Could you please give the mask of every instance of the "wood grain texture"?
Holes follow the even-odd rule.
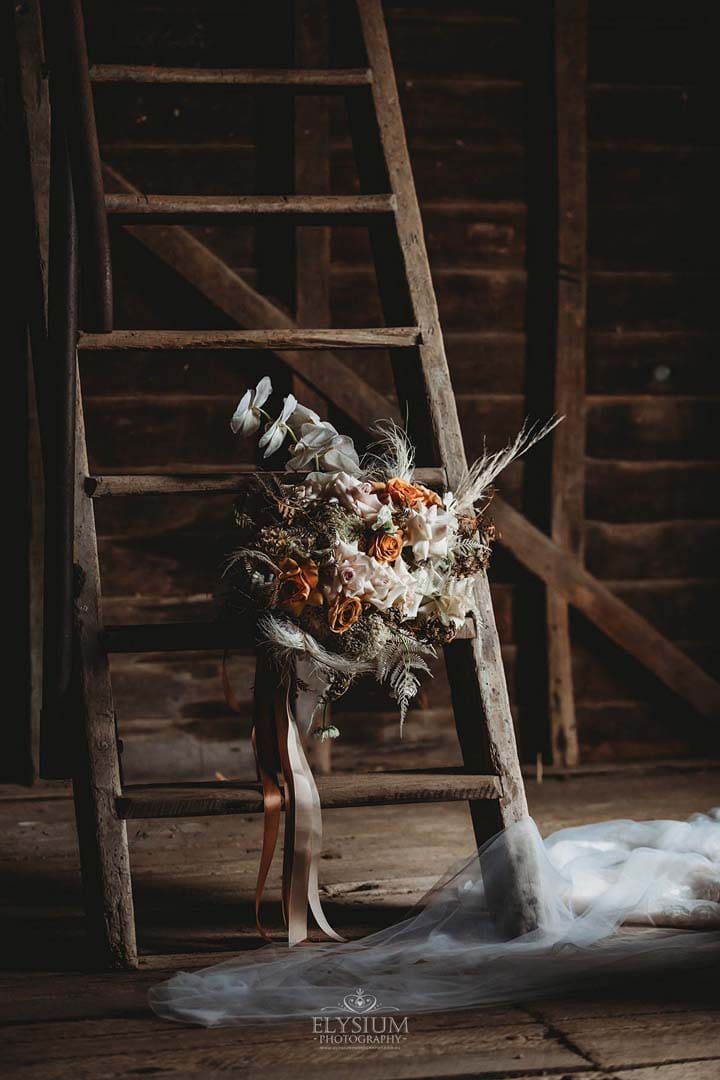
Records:
[[[228,85],[260,88],[275,87],[313,91],[344,90],[351,87],[366,87],[371,78],[367,69],[279,69],[273,70],[196,67],[163,67],[144,65],[96,64],[90,68],[90,78],[95,83],[114,83],[192,85]]]
[[[418,344],[420,333],[416,327],[394,327],[347,329],[307,329],[294,327],[286,329],[269,329],[226,331],[119,330],[103,334],[81,334],[77,347],[84,351],[132,350],[237,349],[253,350],[258,349],[286,350],[312,349],[412,347]]]
[[[554,71],[556,118],[557,245],[554,412],[565,419],[552,435],[550,535],[557,544],[582,560],[584,541],[584,516],[587,276],[587,0],[556,0],[554,11]],[[548,654],[548,677],[550,732],[553,765],[577,766],[579,757],[568,605],[564,598],[548,587],[545,595]]]
[[[43,77],[42,27],[39,4],[34,1],[14,8],[11,36],[15,54],[8,68],[8,108],[14,122],[10,142],[16,152],[15,182],[10,186],[21,223],[19,231],[26,254],[16,279],[26,288],[11,333],[13,358],[11,399],[27,423],[18,428],[20,467],[16,476],[23,524],[18,532],[16,562],[19,587],[17,622],[18,661],[9,661],[16,678],[14,699],[21,704],[11,714],[2,737],[3,775],[8,779],[31,783],[38,776],[43,673],[44,483],[40,416],[46,421],[47,393],[38,393],[38,378],[47,327],[51,118],[47,82]]]
[[[79,585],[75,603],[80,719],[78,735],[78,754],[73,781],[78,837],[88,929],[99,964],[114,968],[137,967],[137,951],[126,825],[117,817],[115,805],[121,786],[113,700],[107,656],[101,643],[100,578],[92,503],[83,490],[87,461],[81,394],[78,381],[76,417],[75,565]]]
[[[575,606],[624,650],[637,659],[663,683],[693,705],[700,715],[710,718],[720,716],[720,685],[712,679],[658,631],[585,570],[577,560],[569,558],[549,538],[501,500],[496,498],[493,505],[494,518],[504,542],[516,557],[570,603]]]
[[[102,638],[105,647],[109,652],[136,653],[165,651],[169,652],[207,650],[214,651],[229,649],[253,649],[256,638],[254,624],[194,623],[175,623],[159,622],[142,625],[106,626]],[[469,619],[458,631],[457,640],[471,640],[475,635],[475,627]]]
[[[295,227],[294,235],[294,313],[299,326],[328,327],[332,325],[330,298],[332,230],[326,225],[320,228]],[[294,99],[293,132],[293,178],[295,191],[325,197],[330,191],[330,110],[328,96],[299,96]],[[330,10],[327,0],[295,0],[293,8],[293,62],[299,67],[325,67],[329,61],[330,29]],[[308,748],[311,767],[317,775],[329,775],[332,769],[333,741],[313,739]],[[295,712],[309,724],[314,706],[313,694],[297,686]],[[329,411],[328,403],[316,393],[313,399],[305,399],[305,404],[326,420]],[[292,388],[302,400],[301,383],[295,377]],[[298,658],[296,663],[301,682],[305,680],[302,661]],[[332,706],[328,705],[326,723],[332,723]]]
[[[315,195],[309,194],[277,196],[214,196],[136,195],[111,193],[105,196],[105,205],[109,215],[125,223],[185,223],[194,224],[210,222],[218,218],[246,219],[276,217],[299,220],[305,223],[328,223],[363,224],[369,215],[392,215],[395,207],[394,197],[381,195],[363,196]]]
[[[390,186],[397,199],[396,222],[398,244],[413,313],[423,339],[419,351],[426,398],[436,447],[452,488],[459,480],[467,462],[443,343],[436,298],[431,277],[391,55],[379,0],[359,0],[358,7],[363,38],[373,75],[372,91],[379,137]],[[500,822],[504,827],[528,814],[487,577],[482,573],[477,588],[477,635],[471,642],[457,643],[446,651],[448,671],[460,740],[467,768],[476,768],[482,759],[503,777],[503,794],[498,804]],[[529,879],[521,879],[518,871],[515,914],[521,922],[532,922],[534,897],[532,884],[533,866],[524,867]],[[471,805],[478,842],[490,834],[499,820],[478,803]],[[396,364],[396,378],[400,399],[411,400],[403,374]],[[376,254],[384,261],[379,245]],[[378,261],[378,275],[384,264]]]
[[[329,777],[318,777],[317,784],[323,809],[389,805],[410,802],[415,803],[498,799],[502,790],[502,780],[496,776],[482,776],[453,773],[440,774],[414,773],[405,774],[391,771],[385,773],[340,775]],[[228,783],[145,786],[125,788],[117,803],[120,818],[192,817],[235,813],[261,813],[263,809],[262,791],[256,783],[226,782]]]
[[[714,198],[715,148],[697,142],[671,145],[663,131],[663,115],[673,114],[666,131],[673,137],[683,132],[682,105],[666,86],[697,80],[700,25],[693,14],[661,11],[637,0],[620,13],[616,4],[595,13],[589,34],[591,78],[607,86],[590,98],[603,112],[589,149],[590,257],[592,269],[612,272],[591,282],[600,324],[589,333],[588,389],[603,400],[591,401],[591,457],[587,463],[588,556],[594,575],[610,578],[612,591],[673,639],[688,640],[712,624],[713,610],[706,554],[719,467],[715,461],[711,409],[701,399],[716,387],[713,331],[700,325],[712,311],[701,278],[718,265],[707,217]],[[522,325],[523,299],[487,276],[482,284],[457,271],[470,267],[519,269],[524,263],[525,136],[509,125],[513,141],[501,143],[499,119],[513,119],[512,90],[486,97],[482,79],[523,80],[527,73],[523,23],[515,9],[499,18],[435,3],[385,8],[404,106],[414,111],[410,147],[432,267],[452,271],[439,285],[448,353],[470,454],[480,448],[483,425],[493,441],[508,437],[521,417],[526,343]],[[191,394],[221,387],[231,399],[238,377],[232,353],[184,352],[184,364],[154,352],[152,366],[138,352],[85,358],[85,386],[106,398],[93,409],[99,468],[163,470],[169,457],[210,469],[217,444],[211,433],[224,417],[203,423],[206,406],[177,405],[180,428],[174,442],[167,437],[158,397],[167,390]],[[105,156],[148,192],[252,192],[253,159],[246,94],[232,92],[214,116],[212,133],[192,144],[182,132],[197,129],[203,103],[198,97],[185,130],[171,113],[192,103],[171,88],[135,87],[146,96],[112,98],[109,85],[98,103]],[[147,6],[126,16],[108,10],[90,20],[91,55],[102,62],[225,67],[276,64],[249,14],[210,3],[200,12],[185,5]],[[332,106],[331,191],[350,192],[358,180],[335,100]],[[250,266],[250,238],[206,227],[196,236],[240,274]],[[628,667],[623,686],[592,680],[598,703],[607,704],[608,730],[620,736],[612,699],[645,692],[640,672]],[[119,538],[111,557],[114,608],[136,551],[138,567],[158,558],[156,540],[118,556]],[[341,270],[370,258],[360,230],[344,229],[332,248]],[[357,293],[373,287],[365,271],[336,290],[336,314],[370,307]],[[522,599],[525,584],[496,589],[501,633],[512,639],[512,600]],[[364,354],[354,368],[387,398],[392,385],[376,353],[371,375]],[[501,490],[518,507],[525,473],[521,462]],[[137,413],[131,394],[148,390],[158,396],[156,405]],[[446,94],[448,79],[473,78],[473,92]],[[432,132],[423,131],[422,111],[431,91],[435,94]],[[150,499],[132,503],[129,529],[137,526]],[[605,531],[605,523],[644,524],[658,529]],[[154,615],[152,598],[129,600],[144,612],[136,621]],[[470,138],[463,125],[473,99],[479,109]],[[641,90],[608,91],[611,81],[645,83]],[[157,455],[145,432],[159,424],[161,449]],[[198,417],[198,435],[210,448],[205,458],[192,440]],[[699,109],[690,101],[683,130],[690,130]],[[420,77],[431,80],[406,95],[403,83]],[[507,564],[498,549],[493,573],[507,575]],[[592,740],[602,737],[601,709],[592,722]],[[124,500],[98,503],[124,513]],[[173,522],[188,499],[173,502]],[[633,269],[652,273],[636,277],[616,273]],[[124,414],[132,428],[124,435],[119,417]],[[655,95],[647,88],[650,81],[666,87]],[[651,271],[670,271],[676,282],[665,279]],[[657,411],[649,397],[668,400]],[[117,119],[102,131],[117,103]],[[122,465],[132,443],[132,465]],[[678,719],[680,738],[690,728]],[[166,596],[157,611],[168,615]]]
[[[276,305],[255,291],[213,254],[209,248],[186,230],[177,225],[163,230],[154,229],[144,234],[133,233],[145,246],[203,292],[213,304],[240,325],[272,327],[278,329],[298,329],[293,320]],[[328,381],[332,383],[335,404],[355,417],[362,416],[362,424],[368,428],[380,416],[389,415],[383,411],[384,399],[373,388],[342,364],[330,352],[322,351],[312,358],[305,352],[287,350],[282,360],[321,394]],[[105,168],[106,183],[125,192],[138,193],[117,171]]]
[[[216,472],[213,476],[158,474],[87,476],[85,484],[87,493],[93,498],[116,497],[146,495],[205,494],[236,493],[254,482],[259,470],[249,465],[244,471],[237,471],[235,475]],[[437,468],[417,468],[414,475],[423,485],[442,488],[446,483],[445,469]],[[304,474],[263,470],[259,475],[286,483],[301,483]]]

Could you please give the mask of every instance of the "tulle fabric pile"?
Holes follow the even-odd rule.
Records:
[[[150,991],[150,1007],[163,1018],[209,1026],[292,1020],[347,1011],[409,1014],[527,1000],[584,988],[594,988],[624,976],[667,977],[675,970],[720,962],[720,809],[692,817],[689,821],[614,821],[560,830],[543,841],[532,819],[523,820],[492,839],[468,860],[445,875],[413,914],[399,923],[356,942],[337,944],[332,942],[293,948],[273,944],[195,973],[180,973]],[[512,912],[518,872],[533,884],[535,927],[518,935],[505,915]]]

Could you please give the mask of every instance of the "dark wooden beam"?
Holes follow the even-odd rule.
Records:
[[[103,645],[109,653],[133,653],[202,651],[221,652],[227,649],[254,651],[256,644],[255,623],[248,621],[244,623],[238,621],[230,623],[215,622],[171,623],[151,623],[106,626],[102,634]],[[472,641],[476,635],[474,623],[469,617],[455,636],[457,641]]]
[[[9,261],[14,265],[10,281],[12,318],[10,329],[11,364],[9,398],[14,415],[22,417],[14,444],[18,467],[13,472],[15,483],[7,495],[18,509],[18,527],[12,532],[14,579],[17,589],[17,609],[13,615],[15,656],[8,655],[11,695],[17,704],[9,713],[0,738],[1,775],[7,782],[32,783],[38,776],[43,654],[44,484],[41,436],[41,415],[47,414],[48,399],[41,404],[37,391],[46,342],[49,239],[50,111],[47,81],[45,77],[41,18],[38,0],[12,7],[7,88],[8,145],[16,151],[10,191],[19,227],[10,231]]]
[[[118,193],[105,195],[105,205],[109,215],[124,224],[178,223],[201,224],[229,218],[234,220],[280,218],[295,220],[302,224],[319,224],[334,223],[366,225],[368,216],[384,215],[393,216],[396,201],[392,195],[322,195],[316,194],[251,196],[185,195],[135,195]],[[313,99],[306,99],[305,104],[312,103]]]
[[[499,532],[499,541],[528,569],[544,581],[546,585],[578,610],[626,652],[637,660],[667,687],[692,705],[699,714],[707,718],[720,717],[720,685],[675,645],[632,608],[617,597],[601,582],[587,571],[581,563],[501,499],[496,497],[492,502],[493,516]]]
[[[303,96],[294,98],[294,190],[299,197],[326,198],[331,189],[330,160],[330,124],[329,103],[326,96]],[[331,323],[330,288],[331,268],[331,231],[329,227],[309,228],[300,226],[295,229],[294,268],[294,314],[299,326],[329,327]],[[294,0],[294,62],[298,68],[323,68],[329,63],[329,21],[328,0]],[[316,775],[329,775],[332,767],[332,740],[313,739],[309,747],[311,764]],[[327,419],[328,403],[315,391],[309,398],[296,374],[291,387],[296,396],[321,416]],[[299,688],[296,693],[295,709],[302,722],[308,723],[315,707],[314,695]],[[306,682],[310,673],[299,660],[298,673],[301,682]],[[332,705],[328,705],[325,723],[332,723]]]
[[[354,348],[370,349],[391,347],[412,348],[419,344],[420,334],[417,327],[400,327],[321,329],[293,328],[281,329],[176,331],[172,330],[120,330],[102,334],[81,334],[77,345],[82,351],[135,350],[166,350],[175,351],[205,349],[214,350],[246,350],[269,349],[274,351],[295,350],[314,350]]]
[[[188,475],[156,474],[88,476],[85,486],[86,493],[93,498],[140,496],[149,495],[209,494],[236,493],[256,480],[258,469],[253,465],[244,470],[235,466],[232,473],[219,473],[204,475]],[[414,475],[420,482],[431,487],[441,487],[446,485],[445,471],[440,468],[417,468]],[[296,483],[302,480],[302,474],[278,472],[262,470],[261,475],[266,478],[276,479],[284,483]]]
[[[557,207],[556,326],[555,342],[554,409],[566,419],[553,433],[551,481],[550,532],[552,540],[582,561],[583,552],[585,439],[587,264],[587,0],[554,0],[554,50]],[[567,600],[549,586],[546,591],[549,708],[552,760],[554,766],[575,766],[580,762],[572,671],[572,651]]]
[[[407,773],[385,772],[318,777],[317,782],[323,809],[402,804],[500,798],[502,785],[498,776],[483,776],[458,773]],[[142,785],[127,787],[116,802],[120,819],[142,819],[211,816],[243,813],[261,813],[263,809],[262,791],[251,781]]]
[[[119,83],[205,85],[230,85],[256,88],[283,87],[291,90],[313,92],[343,91],[353,87],[366,87],[370,81],[370,72],[366,69],[248,69],[168,67],[100,64],[90,67],[90,78],[95,83]]]

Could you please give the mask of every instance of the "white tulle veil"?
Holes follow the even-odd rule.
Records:
[[[312,1017],[348,1007],[356,1012],[385,1010],[407,1014],[525,1000],[599,985],[622,976],[666,976],[675,969],[717,963],[720,959],[720,809],[682,821],[614,821],[561,830],[544,841],[529,817],[494,838],[465,862],[449,870],[408,919],[356,942],[316,944],[293,949],[273,944],[195,973],[180,973],[150,992],[151,1007],[163,1018],[212,1026]],[[536,927],[511,937],[502,920],[502,897],[511,895],[512,867],[519,848],[536,863]]]

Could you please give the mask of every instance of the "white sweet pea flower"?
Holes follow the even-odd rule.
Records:
[[[261,407],[265,404],[272,392],[272,384],[269,376],[264,376],[259,382],[254,390],[248,390],[238,404],[230,422],[231,431],[235,434],[241,434],[244,438],[253,435],[259,429],[262,417]]]
[[[332,424],[327,421],[303,423],[300,430],[300,438],[288,463],[288,468],[297,471],[305,471],[313,466],[325,472],[343,472],[356,475],[360,472],[359,458],[350,437],[340,435]]]
[[[432,557],[442,557],[447,556],[455,520],[453,516],[441,510],[434,504],[429,507],[418,503],[411,511],[404,527],[407,545],[412,546],[414,558],[420,562]]]
[[[285,397],[281,414],[278,418],[269,425],[259,441],[260,448],[265,447],[264,458],[271,456],[281,447],[287,435],[292,433],[288,425],[289,419],[297,407],[297,400],[292,394]]]

